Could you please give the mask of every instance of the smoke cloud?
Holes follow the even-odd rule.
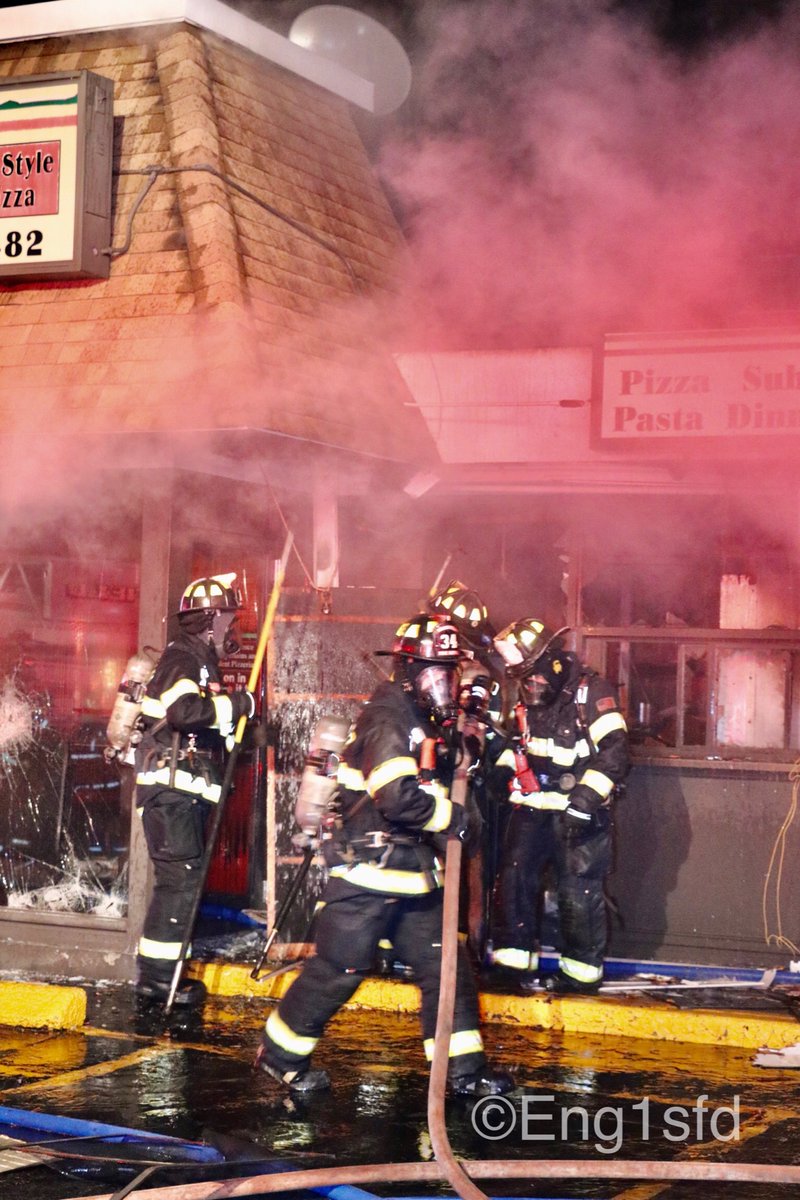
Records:
[[[409,347],[500,349],[590,343],[601,331],[776,324],[797,301],[791,255],[797,191],[796,115],[800,107],[800,76],[796,70],[797,9],[748,35],[693,55],[668,49],[631,11],[607,11],[593,0],[513,0],[509,3],[425,5],[419,13],[425,48],[416,67],[416,98],[381,156],[382,174],[406,217],[413,252],[408,263],[405,338]]]

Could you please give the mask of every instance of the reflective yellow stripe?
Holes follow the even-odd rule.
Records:
[[[435,832],[439,832],[445,829],[450,823],[452,815],[452,803],[446,795],[442,794],[436,796],[434,811],[432,815],[423,827],[423,831]]]
[[[219,801],[221,793],[221,785],[217,783],[207,784],[203,776],[196,776],[185,770],[179,768],[175,773],[173,785],[175,789],[195,795],[215,804]],[[136,779],[136,784],[142,786],[153,786],[157,785],[170,786],[170,768],[166,766],[153,771],[139,772]]]
[[[213,696],[213,702],[215,710],[215,726],[223,730],[230,729],[233,723],[232,706],[232,701],[229,693],[222,693]]]
[[[552,746],[549,755],[550,760],[556,765],[564,767],[572,766],[583,749],[584,756],[588,755],[588,746],[585,741],[572,747]]]
[[[349,766],[344,763],[340,763],[337,769],[337,783],[348,790],[359,791],[365,791],[365,782],[364,777],[361,771]]]
[[[379,949],[385,950],[389,950],[393,949],[393,944],[390,939],[384,938],[380,938],[378,944]]]
[[[550,757],[552,746],[552,739],[538,738],[530,737],[527,742],[527,748],[528,752],[537,757]]]
[[[448,1057],[453,1058],[464,1055],[478,1053],[483,1051],[483,1042],[479,1030],[464,1030],[451,1034]],[[424,1050],[427,1061],[432,1061],[434,1050],[434,1038],[424,1039]]]
[[[621,712],[610,712],[602,715],[593,722],[589,727],[589,733],[592,740],[596,745],[609,733],[616,730],[627,731],[627,726],[625,720]]]
[[[608,797],[613,789],[615,783],[608,776],[597,770],[590,768],[583,773],[579,782],[584,785],[590,788],[604,799]]]
[[[515,770],[516,764],[513,752],[509,749],[504,749],[499,756],[496,762],[497,767],[509,767]]]
[[[312,1053],[318,1042],[318,1038],[297,1035],[279,1015],[275,1009],[267,1020],[265,1028],[267,1036],[277,1045],[286,1051],[300,1057],[307,1057]]]
[[[417,762],[414,758],[405,756],[389,759],[372,770],[366,780],[366,790],[373,799],[379,789],[390,783],[407,776],[417,776],[418,772]]]
[[[531,957],[536,957],[538,962],[538,957],[525,950],[507,947],[493,950],[491,956],[492,964],[516,970],[525,971],[531,969]]]
[[[583,963],[578,960],[567,958],[562,956],[559,960],[559,967],[564,974],[584,983],[594,983],[602,978],[602,968]]]
[[[155,959],[177,961],[179,958],[182,942],[163,942],[142,936],[139,940],[136,952],[143,957]],[[186,957],[190,955],[191,947],[187,946]]]
[[[539,810],[552,811],[563,811],[568,805],[568,796],[563,793],[549,791],[545,792],[523,793],[514,791],[509,794],[510,803],[519,807],[527,807]]]
[[[157,719],[161,719],[165,717],[166,713],[164,706],[159,700],[148,696],[145,696],[142,702],[142,715]]]
[[[435,869],[427,873],[381,868],[368,863],[358,863],[352,866],[342,865],[333,868],[330,873],[332,877],[342,878],[354,885],[379,892],[394,894],[417,895],[424,894],[442,886],[443,876],[441,869]]]
[[[198,684],[191,680],[184,678],[179,680],[171,687],[161,694],[160,699],[166,710],[182,696],[188,694],[193,694],[200,695],[200,690]]]

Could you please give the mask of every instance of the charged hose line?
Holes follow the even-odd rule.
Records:
[[[346,270],[354,289],[358,293],[363,293],[364,289],[349,260],[335,245],[318,235],[314,229],[295,219],[256,195],[230,177],[209,164],[196,164],[184,166],[170,167],[153,164],[143,168],[127,168],[118,170],[117,175],[145,175],[149,177],[138,194],[128,218],[125,242],[120,247],[109,246],[98,252],[114,259],[128,252],[132,241],[134,219],[144,199],[159,177],[187,172],[204,172],[212,175],[231,188],[329,253],[337,257]]]
[[[468,1163],[473,1178],[492,1180],[517,1179],[527,1181],[555,1179],[560,1181],[598,1179],[703,1182],[741,1182],[773,1185],[800,1184],[800,1166],[764,1164],[643,1160],[475,1160]],[[407,1162],[319,1168],[217,1181],[142,1189],[129,1194],[139,1200],[217,1200],[325,1187],[382,1183],[442,1183],[447,1178],[439,1162]],[[72,1200],[113,1200],[114,1193],[79,1196]]]
[[[458,839],[450,838],[446,851],[439,1000],[433,1054],[430,1071],[427,1114],[432,1147],[437,1161],[441,1165],[444,1176],[462,1200],[487,1200],[486,1194],[475,1185],[453,1154],[447,1133],[445,1115],[445,1098],[453,1017],[457,970],[459,902],[462,844]],[[471,758],[464,748],[454,772],[450,796],[452,803],[466,806],[469,769]],[[462,736],[462,748],[467,739]]]

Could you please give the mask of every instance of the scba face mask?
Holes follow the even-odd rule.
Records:
[[[235,655],[240,650],[240,646],[234,635],[235,629],[236,613],[218,609],[214,613],[209,632],[209,639],[220,657],[227,657]]]
[[[420,708],[427,712],[440,724],[452,723],[457,717],[458,675],[454,667],[437,664],[422,667],[413,682],[414,696]]]
[[[559,653],[549,651],[536,662],[536,674],[529,675],[521,680],[521,688],[525,703],[532,707],[543,707],[552,704],[560,694],[567,672],[567,663]]]

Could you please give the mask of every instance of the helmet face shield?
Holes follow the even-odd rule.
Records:
[[[430,714],[439,724],[446,724],[454,721],[457,715],[458,673],[454,666],[438,664],[424,665],[415,675],[413,682],[414,698],[421,709]]]

